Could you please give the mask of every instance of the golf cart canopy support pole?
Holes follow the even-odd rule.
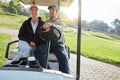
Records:
[[[77,59],[76,70],[77,68],[76,73],[76,80],[80,80],[80,59],[81,45],[81,0],[78,0],[78,26],[77,39]]]

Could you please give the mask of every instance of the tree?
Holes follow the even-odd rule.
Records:
[[[9,3],[9,7],[13,7],[14,6],[14,2],[11,0]]]
[[[115,19],[112,23],[112,25],[116,28],[114,30],[115,34],[120,35],[120,20],[119,19]]]
[[[15,7],[11,7],[10,10],[11,13],[16,14],[17,14],[17,11]]]
[[[18,2],[19,4],[19,0],[11,0],[9,3],[10,7],[12,7],[15,6],[13,7],[17,6]]]
[[[26,16],[30,16],[29,13],[29,12],[27,8],[24,8],[22,14],[22,15]]]
[[[0,10],[0,15],[5,13],[3,11],[1,7]]]
[[[81,24],[82,29],[88,29],[87,26],[88,22],[84,20],[83,21],[82,19]]]
[[[13,0],[14,3],[12,4],[16,7],[19,2],[19,0]]]
[[[10,12],[9,11],[9,4],[6,2],[2,2],[1,5],[1,7],[4,13]]]
[[[2,6],[2,2],[0,0],[0,9]]]
[[[23,10],[23,6],[21,6],[21,3],[20,5],[19,0],[11,0],[9,3],[9,11],[10,13],[14,13],[17,14],[15,13],[21,14]],[[12,10],[12,11],[11,12],[11,10]]]
[[[97,20],[95,20],[93,21],[88,24],[88,28],[90,28],[94,30],[105,31],[107,31],[108,27],[109,27],[107,23],[102,22],[104,21]]]
[[[68,17],[66,13],[65,15],[65,13],[61,11],[60,14],[60,16],[59,16],[62,22],[63,22],[67,25],[71,23],[71,21]]]
[[[19,15],[22,15],[24,7],[25,6],[22,6],[19,2],[16,7],[17,11]]]
[[[48,12],[44,10],[40,10],[40,15],[43,20],[47,20],[48,17],[49,19],[49,13]]]

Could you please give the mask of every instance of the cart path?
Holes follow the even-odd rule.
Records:
[[[116,67],[117,66],[112,65],[99,61],[87,58],[83,56],[81,56],[81,69],[80,67],[81,71],[80,69],[81,73],[80,71],[81,76],[81,80],[120,80],[120,68]],[[72,54],[71,55],[70,65],[72,69],[73,70],[71,72],[75,75],[74,71],[75,73],[75,68],[72,68],[77,66],[75,66],[76,60],[75,62],[76,58],[76,55]]]
[[[87,58],[83,56],[81,56],[81,68],[80,66],[81,71],[80,69],[81,80],[120,80],[120,68],[117,67],[113,65],[105,63],[91,59]],[[0,28],[0,33],[2,33],[9,34],[13,36],[13,40],[16,40],[17,38],[18,30],[4,28]],[[71,54],[71,58],[69,62],[70,62],[70,64],[71,74],[75,76],[76,74],[76,56],[75,54]]]
[[[2,33],[12,35],[12,39],[14,40],[18,39],[17,37],[18,33],[18,30],[16,29],[2,28],[0,28],[0,33]]]

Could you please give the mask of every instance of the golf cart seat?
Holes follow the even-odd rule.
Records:
[[[8,55],[10,60],[11,59],[14,57],[15,57],[16,53],[17,55],[19,51],[19,48],[17,48],[11,51],[10,50]],[[51,52],[49,55],[49,59],[47,60],[52,61],[58,61],[57,57],[54,55],[55,54]],[[34,56],[32,51],[31,50],[30,56]]]
[[[18,49],[20,48],[16,46],[18,46],[18,40],[14,40],[16,41],[12,41],[8,43],[6,50],[5,58],[7,58],[7,62],[5,63],[9,63],[9,61],[13,59],[18,53],[20,50]],[[59,70],[59,63],[57,62],[59,62],[57,58],[54,53],[50,53],[48,58],[48,62],[50,69]],[[65,45],[66,52],[68,53],[67,59],[68,58],[69,60],[70,56],[70,52],[68,51],[70,51],[68,46]],[[33,51],[31,51],[30,56],[31,58],[33,56],[34,57]],[[17,48],[16,48],[16,47],[17,47]]]

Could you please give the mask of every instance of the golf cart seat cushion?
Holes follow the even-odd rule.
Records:
[[[17,53],[18,55],[19,49],[17,48],[9,52],[8,56],[10,60],[11,59],[14,58]]]
[[[49,56],[48,60],[51,61],[58,61],[58,60],[54,53],[50,53]]]
[[[15,55],[17,55],[19,51],[19,49],[17,48],[9,52],[8,57],[9,55],[9,59],[11,59],[15,57]],[[58,61],[57,57],[55,55],[52,51],[49,55],[49,56],[48,60],[51,61]],[[34,56],[32,52],[31,52],[30,56]]]

